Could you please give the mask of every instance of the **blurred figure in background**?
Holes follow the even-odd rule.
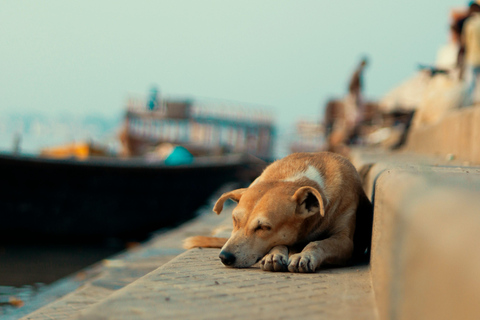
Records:
[[[465,52],[465,45],[463,39],[463,32],[466,21],[476,12],[480,11],[480,6],[475,2],[473,1],[469,3],[469,6],[467,13],[455,20],[451,26],[451,30],[453,34],[454,41],[458,44],[457,67],[460,71],[460,79],[464,78],[463,77]]]
[[[150,91],[150,95],[147,104],[147,109],[151,111],[156,109],[158,105],[158,97],[159,91],[157,87],[155,86],[153,86]]]
[[[345,102],[341,100],[331,99],[327,104],[325,109],[324,120],[325,129],[326,151],[338,153],[344,155],[348,155],[348,147],[346,147],[350,132],[348,129],[345,112]]]
[[[335,128],[335,124],[336,120],[343,117],[344,110],[342,101],[334,99],[333,99],[327,102],[324,116],[325,130],[325,136],[326,140],[331,135]]]
[[[352,75],[349,82],[348,89],[348,93],[343,100],[332,100],[327,103],[324,120],[325,119],[327,147],[328,151],[345,154],[347,149],[345,145],[359,143],[359,134],[358,129],[364,118],[364,114],[365,110],[363,94],[363,76],[365,68],[368,63],[367,58],[364,57]]]
[[[464,26],[466,21],[469,17],[471,13],[470,5],[469,9],[465,15],[459,17],[454,21],[450,27],[452,32],[454,41],[458,46],[457,67],[460,71],[460,78],[463,79],[464,59],[465,53],[465,49],[462,43],[462,35]]]
[[[465,66],[465,79],[467,87],[466,98],[463,106],[469,106],[477,102],[474,98],[478,81],[478,77],[480,76],[480,5],[475,2],[470,3],[467,19],[466,17],[463,23],[463,27],[461,31],[461,44],[459,52],[464,52],[464,58],[463,58]]]
[[[363,74],[364,70],[367,65],[368,61],[366,57],[364,57],[361,61],[359,65],[356,69],[352,76],[350,81],[348,91],[349,89],[349,94],[353,97],[355,104],[359,110],[360,109],[361,109],[363,105],[363,99],[362,95],[363,85]]]
[[[364,57],[358,66],[355,70],[351,78],[348,88],[348,94],[345,100],[345,110],[344,110],[347,129],[348,129],[348,137],[350,143],[357,143],[358,137],[358,128],[359,124],[363,121],[365,108],[363,94],[363,75],[365,68],[367,65],[367,58]]]

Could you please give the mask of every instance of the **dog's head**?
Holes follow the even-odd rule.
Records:
[[[294,245],[299,239],[303,222],[308,218],[318,214],[319,218],[324,216],[324,205],[322,197],[317,189],[307,186],[299,187],[292,184],[268,185],[258,183],[246,189],[239,189],[223,194],[215,204],[214,210],[218,215],[222,211],[225,200],[230,199],[238,203],[232,214],[234,228],[231,237],[223,247],[219,257],[226,266],[241,268],[252,266],[267,254],[274,246],[283,245]]]

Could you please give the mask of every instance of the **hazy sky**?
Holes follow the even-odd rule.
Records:
[[[365,76],[367,97],[377,98],[413,73],[417,63],[431,63],[435,60],[437,49],[448,40],[449,9],[467,4],[455,0],[362,1],[282,1],[278,0],[234,1],[179,0],[135,1],[37,1],[1,0],[0,5],[0,114],[19,112],[87,114],[92,113],[110,115],[122,113],[127,93],[146,93],[154,83],[167,95],[217,98],[270,106],[275,113],[278,123],[286,124],[302,118],[318,119],[326,99],[345,93],[349,76],[362,55],[368,54],[371,62]]]

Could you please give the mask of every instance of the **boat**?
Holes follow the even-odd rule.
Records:
[[[120,138],[123,146],[122,155],[130,157],[152,155],[155,149],[166,143],[184,146],[194,156],[247,153],[269,162],[273,157],[273,145],[275,133],[273,118],[264,108],[257,106],[246,106],[242,104],[185,98],[160,98],[154,97],[152,102],[146,103],[142,98],[130,97],[127,102],[124,126]],[[144,105],[152,105],[152,109],[147,109]]]
[[[128,241],[144,239],[147,234],[162,228],[172,226],[193,217],[196,211],[212,193],[227,182],[249,180],[263,169],[265,163],[257,158],[246,155],[232,155],[197,158],[189,165],[168,166],[161,162],[144,158],[128,159],[111,158],[65,159],[56,159],[14,155],[0,154],[0,175],[2,179],[0,186],[0,243],[40,242],[96,242],[111,238],[116,238]]]
[[[253,112],[245,112],[244,108],[201,102],[191,99],[159,99],[155,96],[149,103],[138,99],[128,100],[123,128],[119,136],[123,150],[116,154],[90,142],[70,144],[43,149],[39,156],[0,154],[0,174],[2,181],[0,188],[0,242],[47,242],[70,241],[79,242],[102,241],[109,238],[117,238],[127,240],[140,240],[152,232],[190,219],[216,190],[227,182],[251,181],[258,175],[272,156],[274,129],[272,119],[257,109]]]

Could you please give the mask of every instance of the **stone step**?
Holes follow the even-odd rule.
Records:
[[[453,170],[457,172],[468,171],[476,172],[480,167],[465,167],[463,161],[459,160],[453,158],[419,154],[408,152],[391,152],[383,150],[373,149],[363,149],[355,149],[351,152],[350,159],[360,174],[365,192],[369,199],[373,200],[375,189],[375,183],[380,174],[389,170],[396,169],[401,169],[422,170],[422,168],[428,168],[431,170],[441,172],[447,170]]]
[[[364,187],[374,201],[374,221],[371,265],[324,269],[312,274],[273,273],[261,271],[258,267],[235,269],[225,268],[218,259],[219,249],[194,249],[184,253],[155,270],[110,294],[105,299],[71,315],[76,319],[157,319],[161,318],[206,319],[233,318],[294,319],[477,319],[480,293],[480,251],[477,247],[480,240],[480,167],[461,167],[455,161],[407,154],[378,154],[361,151],[353,162],[364,169]],[[212,214],[210,219],[223,220]],[[227,213],[224,218],[231,223]],[[199,233],[195,231],[182,237]]]
[[[480,241],[480,167],[472,167],[460,166],[458,161],[406,153],[390,153],[357,151],[353,153],[352,161],[363,174],[364,189],[374,203],[374,220],[371,265],[373,286],[380,319],[477,319],[480,302],[480,252],[477,245]]]
[[[477,105],[476,107],[462,108],[449,111],[446,115],[434,123],[422,126],[413,126],[410,131],[406,145],[406,149],[412,152],[426,154],[435,154],[443,157],[447,155],[465,161],[467,165],[475,164],[480,166],[480,144],[478,143],[480,139],[480,109]]]
[[[372,196],[375,208],[371,268],[364,266],[321,270],[314,274],[271,273],[262,271],[257,268],[231,269],[223,267],[218,260],[218,249],[191,250],[121,290],[104,301],[81,313],[78,319],[127,319],[131,318],[154,319],[165,317],[176,317],[188,319],[243,318],[247,317],[256,318],[375,319],[476,319],[480,286],[478,272],[480,268],[480,251],[475,249],[480,229],[480,168],[461,167],[447,159],[439,160],[434,158],[405,154],[364,155],[361,159],[367,159],[370,167],[365,177],[369,184],[365,186]]]

